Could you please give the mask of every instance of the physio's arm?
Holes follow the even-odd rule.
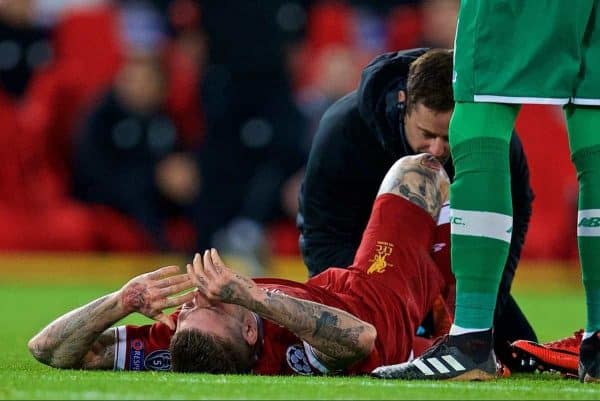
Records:
[[[57,368],[71,368],[104,369],[112,368],[114,354],[115,338],[110,326],[131,313],[139,312],[153,319],[158,320],[173,328],[173,324],[169,317],[161,313],[163,309],[182,304],[193,298],[193,292],[173,298],[167,298],[192,286],[188,274],[172,275],[180,270],[177,266],[169,266],[139,276],[131,280],[120,290],[102,297],[63,315],[52,322],[31,339],[28,344],[29,350],[38,361]]]
[[[189,265],[188,270],[195,279],[200,290],[211,300],[241,305],[257,313],[261,316],[285,327],[312,346],[322,363],[331,369],[341,369],[366,356],[372,351],[377,332],[374,326],[340,309],[275,292],[264,291],[251,280],[232,271],[223,264],[215,249],[205,252],[203,260],[197,253],[193,266]]]

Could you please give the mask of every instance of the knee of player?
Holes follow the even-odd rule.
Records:
[[[443,167],[438,159],[429,153],[423,153],[411,156],[406,156],[398,160],[388,171],[381,184],[378,195],[389,193],[397,195],[406,199],[422,208],[432,216],[436,221],[442,204],[448,199],[450,181]]]
[[[398,186],[401,181],[405,171],[405,161],[408,156],[404,157],[399,159],[391,166],[381,182],[378,194],[379,195],[386,193],[396,193],[398,189]]]

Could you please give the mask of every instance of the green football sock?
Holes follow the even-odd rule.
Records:
[[[476,329],[488,328],[492,326],[499,284],[508,253],[512,230],[512,202],[510,180],[509,144],[514,121],[519,110],[518,106],[487,103],[457,103],[450,124],[450,144],[455,167],[455,178],[450,190],[451,216],[451,254],[452,268],[456,278],[456,292],[455,325]]]
[[[566,113],[572,160],[576,168],[579,185],[579,193],[577,233],[583,285],[585,289],[587,308],[587,319],[586,332],[592,332],[600,330],[600,174],[600,108],[573,106],[567,106]]]

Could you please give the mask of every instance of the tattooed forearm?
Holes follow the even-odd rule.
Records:
[[[91,349],[94,343],[104,331],[117,321],[128,315],[120,306],[116,294],[110,294],[72,311],[60,317],[51,323],[29,341],[29,348],[34,357],[41,362],[54,367],[65,368],[79,368],[83,366],[84,358]]]
[[[358,346],[360,334],[365,330],[364,322],[358,321],[360,322],[357,326],[352,325],[349,327],[343,327],[342,324],[349,325],[348,322],[339,322],[340,318],[339,314],[329,310],[320,311],[316,310],[313,312],[321,314],[316,321],[316,326],[313,334],[329,340],[342,340],[353,346]]]
[[[224,302],[244,305],[247,300],[251,297],[250,293],[257,288],[255,283],[250,279],[239,274],[234,274],[233,279],[223,284],[218,291],[219,299]]]
[[[304,300],[278,293],[266,292],[263,299],[254,303],[251,309],[266,318],[286,327],[299,337],[310,344],[314,349],[327,356],[332,367],[341,368],[368,355],[371,351],[376,334],[375,328],[370,324],[342,310],[310,301]]]
[[[322,329],[325,330],[329,327],[336,327],[338,322],[337,316],[334,315],[327,312],[324,312],[318,319],[316,323],[316,325],[315,334],[319,333]]]

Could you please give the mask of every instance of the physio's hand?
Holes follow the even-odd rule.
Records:
[[[183,291],[193,288],[194,284],[188,274],[176,274],[180,272],[179,267],[175,266],[166,266],[152,272],[143,274],[134,278],[124,285],[120,291],[119,298],[123,308],[129,313],[138,312],[150,318],[161,322],[167,325],[170,329],[175,329],[175,325],[168,316],[163,313],[163,310],[167,308],[177,306],[190,301],[194,298],[194,292],[190,292],[177,296],[173,296]]]
[[[187,264],[188,275],[194,280],[199,292],[203,294],[209,302],[220,302],[236,304],[251,308],[252,303],[256,296],[264,293],[252,280],[240,274],[233,271],[225,265],[215,249],[205,251],[203,257],[197,252],[193,260],[193,264]]]

